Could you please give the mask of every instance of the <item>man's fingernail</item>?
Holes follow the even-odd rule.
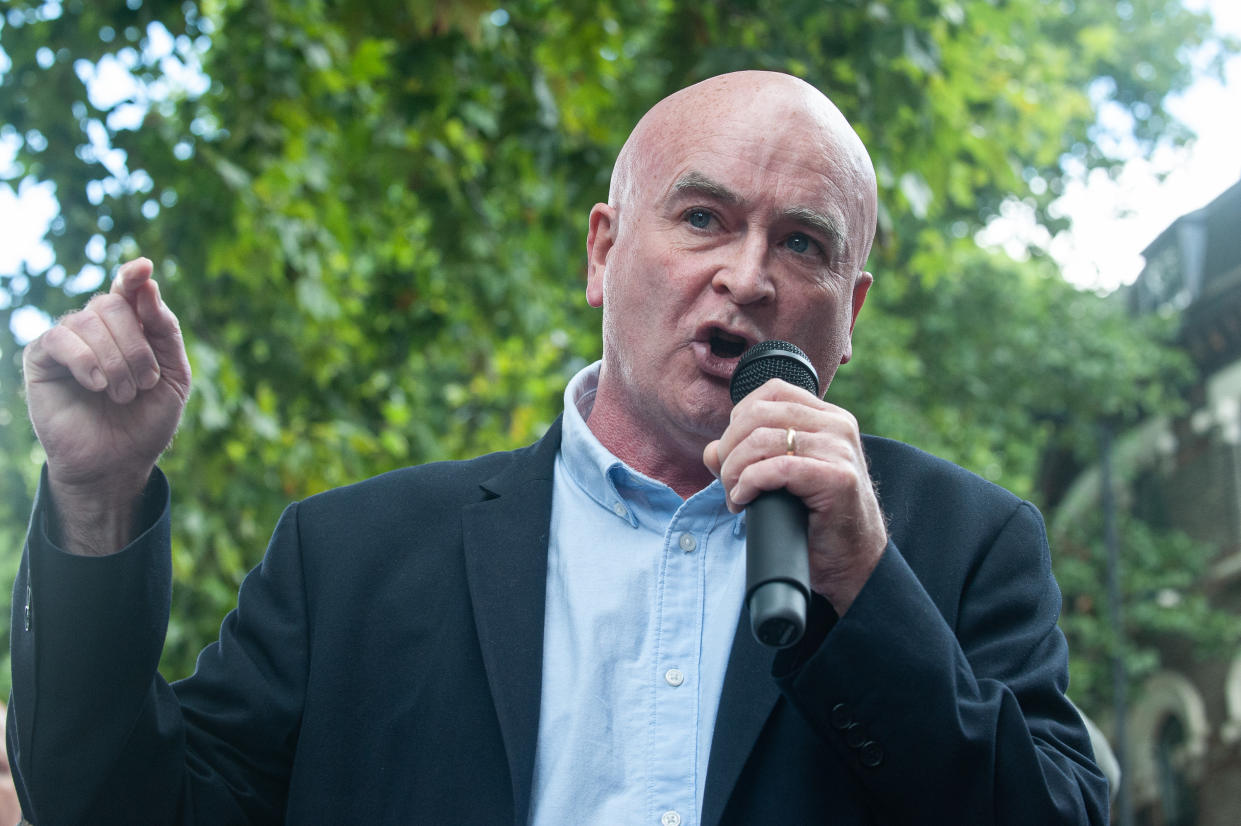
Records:
[[[101,370],[97,368],[91,370],[89,375],[91,383],[93,389],[98,390],[104,390],[107,386],[107,382],[105,377]]]
[[[160,375],[159,370],[153,369],[144,374],[139,384],[140,389],[147,390],[153,388],[158,383]]]

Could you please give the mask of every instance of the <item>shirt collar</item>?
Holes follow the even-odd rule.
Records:
[[[638,526],[638,512],[660,513],[665,518],[682,504],[681,498],[668,486],[629,467],[602,445],[586,423],[594,404],[601,364],[597,361],[579,371],[570,381],[564,393],[564,411],[560,451],[564,469],[576,485],[601,506],[628,522],[633,528]],[[722,486],[716,479],[709,486],[691,497],[726,511]],[[734,532],[740,533],[745,523],[742,518],[734,521]]]

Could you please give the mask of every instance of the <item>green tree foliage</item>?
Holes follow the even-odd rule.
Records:
[[[1132,114],[1139,141],[1185,137],[1162,103],[1190,80],[1184,51],[1211,39],[1209,20],[1174,1],[909,0],[642,2],[519,0],[508,4],[319,0],[11,0],[0,33],[10,64],[0,80],[0,137],[21,145],[7,179],[52,181],[62,210],[49,235],[57,263],[50,270],[0,275],[0,323],[26,305],[56,314],[80,304],[83,277],[139,253],[154,259],[166,298],[183,320],[196,382],[182,431],[161,464],[173,480],[175,609],[163,668],[171,677],[188,673],[263,547],[280,508],[292,499],[407,463],[463,456],[529,442],[556,416],[565,379],[599,352],[597,319],[583,299],[585,216],[605,196],[611,161],[636,117],[663,94],[719,71],[758,67],[794,72],[828,92],[854,123],[873,154],[880,181],[881,235],[870,264],[878,279],[859,325],[855,359],[830,392],[872,431],[908,439],[1031,494],[1041,451],[1052,438],[1078,440],[1076,424],[1160,404],[1175,357],[1097,298],[1068,288],[1040,256],[1023,265],[980,251],[970,240],[1007,198],[1021,198],[1051,230],[1060,226],[1047,207],[1064,186],[1066,165],[1105,167],[1115,163],[1093,140],[1098,104],[1110,100]],[[19,395],[18,342],[0,337],[1,544],[13,570],[40,461]],[[93,100],[83,80],[104,64],[122,66],[140,82],[137,101]],[[203,89],[177,78],[198,63],[210,82]],[[138,127],[124,121],[133,102],[147,107]]]
[[[1196,658],[1227,658],[1233,653],[1241,631],[1241,617],[1218,609],[1201,586],[1218,549],[1177,531],[1157,530],[1138,518],[1120,521],[1118,544],[1125,554],[1120,576],[1124,598],[1123,637],[1112,624],[1100,574],[1106,567],[1106,549],[1101,541],[1101,515],[1097,510],[1055,529],[1056,573],[1066,604],[1060,624],[1074,644],[1073,697],[1086,708],[1107,708],[1112,698],[1113,659],[1121,657],[1130,682],[1137,683],[1161,667],[1161,649],[1181,650],[1179,667]]]

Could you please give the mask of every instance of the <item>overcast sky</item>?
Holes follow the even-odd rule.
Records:
[[[1032,225],[1032,221],[1016,207],[981,234],[979,240],[1017,249],[1015,241],[1031,236],[1047,241],[1066,278],[1077,285],[1105,291],[1133,282],[1144,264],[1140,252],[1177,218],[1205,205],[1241,178],[1241,57],[1235,57],[1227,64],[1225,84],[1201,78],[1184,94],[1168,102],[1170,110],[1197,133],[1197,140],[1183,149],[1159,149],[1150,160],[1132,160],[1115,182],[1102,170],[1069,186],[1058,206],[1072,219],[1072,232],[1052,240]],[[1188,7],[1212,9],[1217,29],[1241,38],[1241,2],[1234,0],[1187,0]],[[1102,120],[1107,124],[1110,113],[1103,111]]]

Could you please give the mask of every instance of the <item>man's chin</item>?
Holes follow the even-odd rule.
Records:
[[[727,381],[716,377],[704,376],[701,381],[696,383],[692,396],[686,399],[687,404],[683,409],[684,428],[707,441],[718,439],[729,424],[731,411],[733,406],[729,394]]]

